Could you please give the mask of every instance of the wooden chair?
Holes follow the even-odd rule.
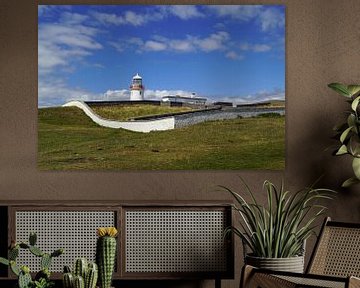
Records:
[[[360,224],[351,223],[333,222],[330,218],[326,218],[323,225],[305,274],[286,272],[282,272],[260,269],[247,265],[243,268],[240,287],[245,288],[251,288],[296,287],[312,287],[351,288],[360,287]]]

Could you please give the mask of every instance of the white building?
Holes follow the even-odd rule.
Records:
[[[207,98],[200,97],[196,97],[194,93],[193,92],[192,96],[182,96],[178,95],[172,96],[166,96],[162,97],[162,101],[164,102],[179,103],[194,105],[205,105]]]
[[[140,101],[144,100],[144,91],[145,87],[142,84],[142,78],[138,73],[132,78],[132,82],[130,86],[130,101]]]

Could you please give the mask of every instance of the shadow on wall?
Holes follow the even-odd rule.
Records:
[[[338,140],[334,138],[334,134],[333,127],[342,122],[345,118],[346,105],[343,105],[342,99],[337,99],[331,98],[331,92],[324,89],[324,94],[318,98],[326,99],[327,97],[334,101],[326,106],[313,106],[309,112],[303,116],[307,118],[301,122],[304,127],[297,127],[298,131],[301,141],[295,141],[292,139],[287,139],[287,149],[292,151],[288,155],[288,163],[290,162],[293,167],[287,167],[286,186],[292,191],[296,191],[306,185],[311,185],[318,180],[315,187],[327,188],[332,189],[338,192],[334,200],[327,200],[324,204],[328,208],[324,216],[330,216],[334,221],[359,222],[360,216],[360,184],[347,189],[341,188],[342,183],[353,174],[350,157],[344,156],[338,157],[331,155],[338,145]],[[306,252],[306,266],[315,244],[316,237],[311,237],[307,243]],[[321,222],[315,224],[321,225]]]

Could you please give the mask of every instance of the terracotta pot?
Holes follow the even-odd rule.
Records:
[[[260,268],[278,271],[282,271],[302,273],[304,272],[304,256],[298,256],[286,258],[269,258],[257,257],[249,255],[246,255],[245,259],[245,263],[252,266]]]

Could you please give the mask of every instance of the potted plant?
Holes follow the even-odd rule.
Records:
[[[117,243],[116,239],[118,232],[115,227],[101,227],[97,229],[97,236],[98,236],[96,248],[96,261],[98,266],[99,272],[99,288],[111,288],[112,277],[114,270],[115,263],[116,257],[116,249]]]
[[[8,259],[0,257],[0,263],[5,265],[10,266],[11,271],[18,277],[18,288],[49,288],[54,286],[54,282],[50,280],[51,273],[49,269],[53,258],[62,255],[65,251],[62,249],[58,249],[50,253],[46,253],[41,250],[36,244],[37,240],[37,235],[34,233],[30,233],[29,239],[29,243],[21,242],[17,243],[13,242],[10,247],[8,253]],[[40,266],[41,270],[36,274],[33,280],[30,272],[30,268],[25,265],[20,266],[16,261],[21,249],[28,250],[32,254],[40,258]]]
[[[327,86],[332,89],[341,95],[347,98],[347,102],[350,104],[351,108],[347,113],[348,115],[346,122],[334,127],[334,129],[338,134],[338,136],[340,143],[339,147],[334,151],[334,155],[349,155],[353,158],[352,161],[352,165],[354,176],[346,180],[342,185],[344,187],[348,187],[354,184],[360,183],[360,113],[359,104],[360,100],[360,85],[346,85],[339,83],[332,83]]]
[[[318,204],[318,200],[325,199],[331,199],[331,195],[334,191],[326,189],[305,188],[295,193],[291,193],[285,190],[282,183],[280,189],[276,188],[274,184],[267,180],[263,183],[267,194],[267,201],[266,206],[259,204],[250,188],[243,182],[247,193],[252,201],[246,201],[244,197],[230,189],[226,187],[220,186],[233,196],[236,202],[233,206],[240,216],[239,227],[230,227],[225,230],[226,234],[232,232],[242,240],[244,247],[247,247],[250,253],[244,255],[245,263],[253,266],[272,270],[296,272],[303,273],[304,263],[304,248],[305,242],[314,231],[316,226],[314,222],[318,217],[324,213],[326,207]]]

